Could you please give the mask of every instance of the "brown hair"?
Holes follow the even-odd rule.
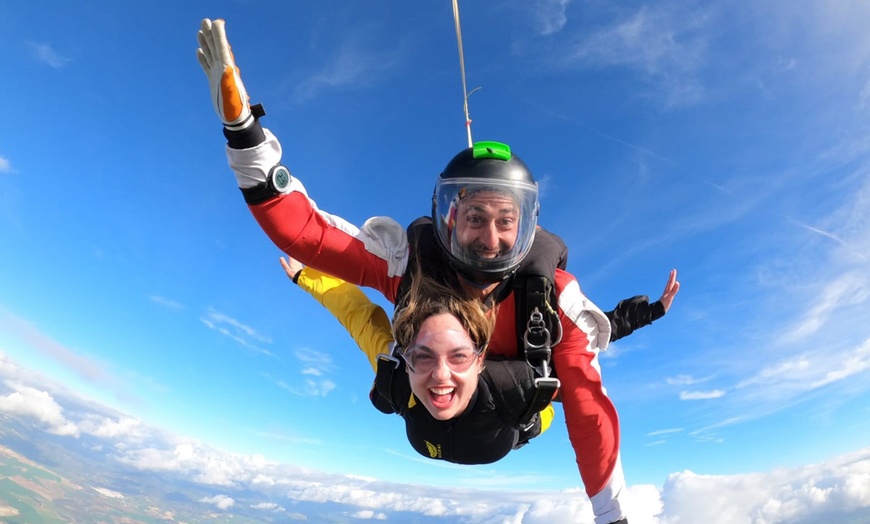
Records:
[[[392,321],[393,336],[397,345],[405,349],[411,346],[415,340],[424,321],[434,315],[445,313],[453,315],[462,325],[477,348],[484,352],[493,332],[495,321],[495,310],[488,312],[481,300],[463,297],[461,293],[423,274],[418,264],[414,269],[410,287],[402,303],[398,305]]]

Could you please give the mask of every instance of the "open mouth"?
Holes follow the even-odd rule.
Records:
[[[475,251],[477,256],[481,259],[493,259],[498,257],[502,254],[500,250],[491,251],[493,250],[483,250],[479,249]]]
[[[445,409],[451,405],[455,397],[455,387],[442,387],[440,388],[429,388],[430,398],[433,406],[439,409]]]

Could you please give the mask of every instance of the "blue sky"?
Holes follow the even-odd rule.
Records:
[[[588,513],[573,455],[560,417],[548,433],[496,465],[461,468],[419,459],[406,442],[400,419],[379,414],[366,400],[372,377],[364,359],[338,324],[283,276],[278,252],[252,220],[226,164],[221,130],[194,52],[200,19],[223,17],[249,93],[268,113],[262,122],[282,140],[285,162],[322,208],[357,224],[377,214],[406,223],[427,212],[435,176],[466,141],[457,48],[450,2],[235,1],[72,4],[0,1],[0,93],[5,102],[0,140],[0,353],[20,372],[7,376],[5,410],[18,409],[72,440],[88,429],[51,399],[50,382],[122,412],[112,439],[152,427],[230,453],[352,478],[497,491],[532,488],[555,492]],[[605,310],[633,294],[660,295],[670,268],[678,268],[682,289],[666,318],[615,344],[601,357],[605,384],[621,415],[623,466],[639,504],[633,524],[702,515],[690,495],[717,493],[726,501],[749,495],[732,487],[760,475],[770,482],[734,522],[791,522],[781,471],[835,471],[829,465],[858,452],[862,474],[830,473],[823,486],[858,486],[813,500],[794,487],[794,499],[815,511],[870,507],[867,448],[870,443],[870,124],[870,5],[857,1],[801,3],[536,1],[499,0],[460,4],[467,79],[473,139],[506,141],[529,165],[542,185],[540,224],[563,236],[570,248],[569,268],[590,298]],[[36,395],[26,409],[11,401],[13,393]]]

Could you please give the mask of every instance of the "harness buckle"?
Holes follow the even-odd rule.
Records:
[[[535,307],[531,314],[523,337],[525,358],[527,363],[538,371],[543,378],[549,377],[550,373],[549,364],[552,352],[551,347],[551,339],[550,332],[544,321],[544,317],[539,308]]]
[[[401,363],[400,359],[394,355],[394,351],[391,351],[391,353],[381,353],[377,355],[377,366],[379,370],[382,362],[386,365],[392,365],[394,371],[400,367]]]
[[[560,380],[555,377],[539,377],[535,379],[535,387],[543,391],[552,391],[554,395],[559,389],[561,385]]]
[[[530,316],[523,339],[524,343],[526,349],[536,349],[545,347],[549,347],[551,341],[550,332],[545,323],[543,315],[536,306]],[[532,337],[536,340],[531,340]]]
[[[527,431],[534,425],[538,413],[553,401],[559,391],[561,384],[558,378],[545,376],[534,379],[535,388],[533,396],[524,414],[520,417],[519,426],[522,431]]]

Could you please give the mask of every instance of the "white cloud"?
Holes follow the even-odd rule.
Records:
[[[655,436],[669,434],[682,432],[684,430],[680,429],[666,429],[664,430],[659,430],[647,433],[647,436]]]
[[[389,520],[386,514],[379,512],[375,512],[371,510],[362,510],[350,514],[349,516],[353,518],[364,520]]]
[[[259,334],[252,328],[229,316],[211,309],[206,314],[206,319],[215,324],[225,324],[231,326],[233,329],[247,337],[251,338],[260,342],[271,342],[270,338]]]
[[[55,69],[59,69],[71,62],[71,59],[60,55],[52,48],[50,44],[45,43],[27,42],[28,45],[34,57],[41,62],[46,64]]]
[[[361,476],[327,474],[270,461],[261,456],[229,454],[192,439],[163,434],[143,427],[139,422],[125,415],[99,425],[100,415],[93,411],[83,416],[96,439],[112,440],[107,458],[138,469],[207,486],[222,486],[223,493],[204,497],[200,501],[229,513],[242,496],[246,507],[278,512],[297,502],[346,504],[357,518],[380,519],[382,514],[389,519],[391,512],[406,512],[470,524],[576,522],[592,523],[591,504],[582,489],[555,491],[521,491],[515,486],[535,484],[515,478],[511,488],[488,490],[461,487],[422,489],[417,485],[396,484]],[[817,464],[771,471],[731,475],[702,475],[688,470],[671,474],[660,489],[648,484],[628,487],[625,502],[632,524],[681,524],[687,522],[769,524],[850,521],[839,517],[848,516],[853,523],[870,516],[870,447]],[[62,407],[67,400],[62,397],[53,398],[40,388],[18,384],[12,393],[0,398],[0,407],[7,415],[46,421],[46,432],[69,423]],[[0,359],[4,372],[12,367]],[[652,433],[661,434],[680,431],[671,429]],[[735,419],[719,424],[725,425],[739,421]]]
[[[333,370],[333,363],[332,358],[328,353],[308,348],[301,348],[294,351],[294,356],[305,366],[309,374],[319,374],[325,371]]]
[[[11,165],[10,161],[7,158],[0,156],[0,173],[6,173],[11,172],[13,171]]]
[[[314,97],[324,88],[343,88],[352,87],[356,88],[372,85],[397,63],[399,55],[395,50],[380,52],[365,49],[366,44],[356,41],[341,45],[335,55],[325,62],[321,70],[311,75],[297,84],[295,89],[297,101],[307,101]]]
[[[336,384],[332,380],[326,379],[318,380],[306,379],[300,384],[290,384],[282,380],[276,380],[275,384],[281,388],[295,395],[305,397],[325,397],[336,388]]]
[[[120,416],[114,425],[98,426],[115,429],[94,433],[95,438],[122,439],[111,448],[117,461],[139,469],[210,486],[223,486],[223,492],[199,500],[229,513],[242,495],[246,506],[266,511],[283,512],[288,505],[300,502],[346,504],[356,519],[389,520],[391,512],[405,512],[472,524],[576,522],[592,522],[591,505],[582,488],[558,491],[521,491],[515,486],[535,483],[515,480],[511,489],[484,490],[458,487],[420,490],[420,486],[391,483],[361,476],[327,474],[272,462],[261,456],[229,454],[192,439],[163,435],[153,431],[148,443],[139,438],[123,439],[136,432],[122,428],[139,428],[139,422]],[[767,472],[730,475],[703,475],[688,471],[670,474],[661,489],[651,485],[635,485],[628,488],[625,502],[632,524],[678,524],[687,522],[768,524],[837,521],[837,515],[870,517],[870,447],[818,464]],[[39,417],[56,425],[65,422],[60,404],[37,388],[23,386],[0,400],[5,412],[22,417]],[[672,429],[653,433],[663,434],[680,431]],[[86,418],[97,420],[96,412]]]
[[[202,502],[215,505],[218,509],[227,510],[233,507],[235,503],[234,499],[225,495],[220,494],[212,497],[205,497],[199,500],[199,502]]]
[[[738,383],[736,387],[741,390],[742,394],[754,402],[760,399],[769,400],[780,400],[793,398],[798,395],[850,378],[870,370],[870,337],[857,346],[840,348],[833,346],[822,351],[814,350],[771,362],[763,367],[754,375]]]
[[[110,490],[105,488],[97,487],[93,487],[93,489],[102,495],[109,498],[117,498],[121,499],[125,498],[124,495],[116,491]]]
[[[297,396],[310,397],[325,397],[337,387],[335,382],[326,376],[334,371],[334,364],[331,356],[327,353],[307,348],[298,348],[293,354],[300,366],[300,374],[304,377],[300,383],[289,383],[282,379],[275,379],[268,375],[263,374],[279,387]]]
[[[673,524],[691,522],[731,524],[740,522],[764,524],[796,522],[799,517],[808,522],[828,521],[823,516],[861,512],[870,516],[870,447],[822,464],[762,473],[731,475],[700,475],[687,471],[670,475],[661,491],[652,485],[635,485],[628,489],[626,504],[632,524]],[[346,504],[380,512],[405,511],[445,519],[458,519],[473,523],[518,522],[529,524],[556,522],[592,522],[591,505],[582,490],[547,492],[453,490],[441,488],[428,495],[422,495],[413,486],[397,486],[346,478],[339,482],[292,480],[286,484],[290,498],[299,501]]]
[[[666,383],[670,385],[692,385],[700,383],[705,382],[713,378],[712,376],[701,378],[696,378],[689,375],[676,375],[678,376],[666,378]]]
[[[726,395],[726,391],[721,389],[715,389],[717,390],[703,391],[696,391],[690,392],[684,391],[680,392],[679,398],[682,400],[700,400],[713,399],[722,397]]]
[[[798,222],[799,226],[807,230],[832,240],[851,252],[861,259],[866,260],[865,256],[856,250],[840,237],[835,234],[822,229]]]
[[[279,504],[273,503],[264,502],[256,504],[249,506],[253,509],[265,510],[269,511],[278,512],[282,512],[286,511],[284,507],[280,506]]]
[[[664,514],[659,522],[666,524],[681,522],[703,522],[713,524],[730,524],[739,522],[773,524],[795,522],[835,522],[848,520],[838,519],[834,515],[850,515],[857,511],[866,516],[870,515],[870,448],[831,460],[827,463],[792,469],[782,469],[769,472],[725,476],[698,475],[689,471],[671,474],[661,491],[664,504]]]
[[[17,365],[0,352],[0,377],[5,377],[4,385],[11,391],[4,397],[0,397],[0,411],[34,419],[49,427],[48,431],[54,434],[78,437],[82,434],[92,435],[99,438],[130,442],[131,441],[142,442],[152,437],[153,430],[145,426],[140,420],[109,410],[103,412],[89,411],[83,408],[87,406],[96,409],[89,401],[82,399],[55,385],[45,387],[40,384],[49,384],[43,377]],[[93,445],[94,450],[102,449],[102,445]]]
[[[850,154],[835,160],[833,154],[820,165],[806,166],[800,170],[812,173],[837,173],[843,160],[848,164],[848,174],[836,183],[837,188],[819,217],[805,218],[801,222],[788,217],[776,231],[775,241],[765,237],[759,242],[774,253],[759,265],[763,279],[748,281],[749,286],[739,291],[740,300],[747,305],[741,316],[757,326],[743,332],[745,336],[725,353],[707,359],[694,375],[673,375],[666,380],[669,385],[686,386],[703,382],[695,377],[707,376],[717,382],[703,391],[727,392],[722,401],[712,402],[695,421],[707,426],[712,418],[746,422],[804,402],[817,406],[813,401],[821,396],[834,400],[821,409],[831,409],[866,392],[870,386],[870,332],[866,321],[870,298],[870,181],[867,175],[866,158],[861,161]],[[708,397],[696,391],[700,387],[683,387],[683,400],[695,400]],[[812,194],[804,197],[810,201],[819,201],[818,188],[813,185]],[[802,229],[793,228],[796,222]]]
[[[258,343],[272,343],[271,338],[260,334],[254,329],[225,314],[209,309],[200,319],[206,326],[228,337],[243,346],[258,353],[270,356],[274,356],[271,352],[260,347]]]
[[[794,341],[801,340],[813,335],[827,323],[828,318],[838,310],[850,306],[867,302],[870,297],[870,279],[863,270],[846,272],[837,276],[826,285],[816,300],[812,302],[812,306],[805,316],[796,323],[794,328],[785,335],[783,342],[787,344]]]
[[[539,33],[544,36],[560,32],[567,22],[566,10],[572,0],[539,0],[531,6],[538,29]]]
[[[110,418],[99,416],[88,416],[78,423],[82,431],[97,437],[108,439],[124,439],[140,441],[144,440],[149,434],[140,420],[130,417],[123,416],[116,420]]]
[[[0,396],[0,412],[36,419],[47,427],[47,431],[53,434],[79,437],[80,432],[76,425],[66,419],[63,413],[63,409],[48,392],[19,384],[7,383],[14,391],[5,396]]]
[[[184,309],[184,305],[181,304],[171,299],[162,296],[156,295],[152,295],[148,298],[154,303],[167,308],[167,309],[178,310]]]
[[[330,380],[320,380],[322,381],[307,380],[305,390],[310,396],[317,396],[324,397],[336,388],[336,384]]]
[[[629,67],[639,72],[659,87],[668,106],[688,105],[697,102],[702,96],[703,88],[696,75],[706,50],[704,15],[687,13],[684,9],[674,10],[667,7],[644,7],[593,32],[582,34],[580,41],[565,56],[568,61],[596,67]]]
[[[767,523],[788,522],[795,515],[821,515],[839,508],[845,512],[870,508],[870,485],[865,481],[870,472],[870,447],[825,463],[788,470],[727,476],[699,475],[689,471],[671,474],[661,491],[648,484],[629,487],[628,505],[633,524],[668,524],[680,522],[763,522]],[[322,476],[313,472],[288,471],[284,466],[244,457],[227,455],[200,447],[190,447],[184,451],[168,450],[167,456],[173,460],[224,465],[220,470],[236,472],[228,484],[258,490],[277,490],[292,501],[347,504],[359,508],[361,512],[379,512],[402,511],[443,518],[461,517],[472,523],[505,522],[541,523],[559,521],[591,522],[591,506],[581,489],[556,492],[486,491],[438,488],[427,495],[421,495],[418,487],[390,484],[367,478],[347,476]],[[157,470],[158,452],[146,457],[142,454],[142,465]],[[284,509],[275,502],[257,504],[257,508],[271,510]],[[209,503],[228,503],[228,498],[209,498]],[[195,468],[177,467],[192,475]],[[757,520],[757,516],[763,514],[767,520]],[[202,483],[202,474],[193,479]],[[734,505],[735,500],[745,501]]]
[[[444,490],[432,491],[426,495],[409,493],[408,487],[404,487],[401,491],[382,491],[377,484],[365,482],[355,479],[346,478],[340,483],[326,483],[321,481],[291,480],[286,488],[289,497],[294,500],[323,503],[331,502],[351,505],[356,507],[395,511],[409,511],[433,517],[446,517],[451,515],[464,514],[474,510],[462,501],[467,498],[454,490]]]
[[[172,437],[163,442],[153,442],[147,445],[136,444],[124,449],[120,449],[117,459],[121,462],[143,471],[162,471],[183,474],[202,484],[220,486],[232,486],[242,483],[249,483],[264,470],[269,470],[276,465],[259,455],[248,456],[226,453],[189,438]]]

